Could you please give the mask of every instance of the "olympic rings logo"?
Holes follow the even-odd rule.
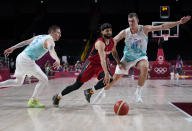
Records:
[[[165,74],[167,72],[167,68],[165,67],[155,67],[154,70],[157,74]]]
[[[158,56],[158,63],[161,64],[163,63],[164,59],[164,57],[162,56]]]
[[[163,61],[164,60],[163,56],[159,56],[158,59],[159,61]]]

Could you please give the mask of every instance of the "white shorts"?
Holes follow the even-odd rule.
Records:
[[[34,60],[30,60],[32,59],[23,52],[22,52],[17,56],[16,61],[16,69],[14,75],[16,77],[25,77],[26,75],[30,76],[34,75],[32,76],[38,77],[45,76],[45,74],[41,69],[35,62]]]
[[[148,57],[146,56],[142,56],[144,57],[141,57],[133,61],[128,62],[127,63],[123,57],[121,60],[121,61],[125,66],[126,70],[123,69],[121,70],[118,65],[116,67],[115,74],[119,74],[128,75],[129,71],[129,69],[137,64],[137,62],[140,62],[138,61],[145,59],[143,60],[148,60]]]

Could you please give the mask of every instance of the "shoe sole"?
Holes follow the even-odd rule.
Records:
[[[34,106],[28,105],[28,108],[45,108],[45,106]]]

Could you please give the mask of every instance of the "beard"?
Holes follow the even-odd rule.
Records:
[[[111,35],[103,35],[104,38],[109,39],[113,36]]]

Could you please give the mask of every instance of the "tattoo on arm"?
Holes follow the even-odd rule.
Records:
[[[51,50],[55,47],[52,45],[50,46],[49,46],[48,50]]]
[[[23,41],[19,43],[12,47],[15,49],[22,47],[28,44],[27,43],[26,41]]]

